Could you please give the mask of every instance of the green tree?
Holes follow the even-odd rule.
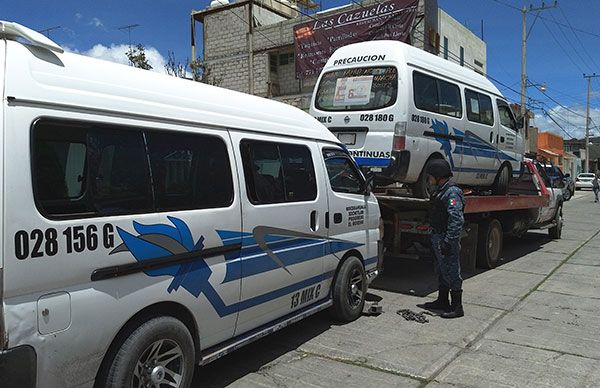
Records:
[[[145,51],[145,47],[141,44],[137,44],[135,48],[130,48],[126,54],[129,60],[131,65],[137,68],[148,70],[151,70],[153,67],[149,63]]]

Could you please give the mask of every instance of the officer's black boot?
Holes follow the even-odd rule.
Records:
[[[454,291],[455,290],[450,290],[452,302],[451,300],[451,311],[442,313],[442,318],[456,318],[464,316],[464,312],[462,304],[462,290]]]
[[[450,288],[444,285],[440,281],[438,292],[438,299],[432,302],[426,302],[417,306],[427,310],[436,310],[444,312],[448,312],[451,311],[450,306],[449,300],[449,296]]]

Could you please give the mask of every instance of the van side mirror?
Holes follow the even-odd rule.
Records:
[[[374,184],[375,173],[373,171],[369,171],[366,176],[365,180],[365,184],[364,195],[370,195],[373,190]]]

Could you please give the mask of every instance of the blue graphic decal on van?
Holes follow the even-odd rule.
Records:
[[[225,254],[226,272],[223,283],[239,280],[246,277],[278,269],[282,269],[291,274],[288,266],[324,257],[326,255],[341,252],[364,245],[344,240],[330,239],[294,231],[263,226],[258,226],[250,233],[218,230],[217,233],[225,246],[241,244],[242,249]],[[249,299],[226,305],[209,281],[212,271],[202,258],[192,262],[157,268],[143,271],[147,276],[174,276],[167,289],[169,293],[182,287],[198,298],[202,293],[221,317],[264,303],[310,285],[332,278],[333,273],[327,273],[303,280]],[[179,218],[167,216],[172,225],[164,224],[145,225],[134,221],[133,228],[140,235],[136,236],[118,227],[117,231],[123,242],[111,251],[110,254],[129,251],[138,262],[152,259],[163,258],[173,255],[204,250],[204,237],[200,236],[195,242],[187,224]]]
[[[129,250],[137,261],[142,261],[195,251],[201,251],[204,247],[204,237],[200,236],[195,244],[190,230],[186,223],[177,218],[168,216],[168,219],[174,226],[164,224],[144,225],[133,221],[134,230],[140,235],[136,236],[118,227],[117,231],[123,242],[109,253],[112,254]],[[195,296],[199,296],[208,283],[208,279],[212,272],[204,260],[198,260],[189,263],[179,264],[143,271],[147,276],[157,276],[168,275],[174,278],[166,291],[170,292],[175,291],[181,286]]]
[[[475,167],[469,168],[463,168],[455,166],[452,155],[454,154],[497,159],[501,161],[507,160],[511,161],[515,161],[515,159],[478,136],[471,131],[462,132],[456,128],[452,128],[452,134],[449,128],[447,122],[440,120],[432,119],[432,123],[431,128],[435,133],[443,136],[436,136],[435,140],[441,144],[440,148],[443,152],[450,164],[453,171],[475,172],[479,172],[484,170]],[[453,135],[463,140],[456,140],[454,150],[452,150],[452,144],[448,137]],[[486,170],[486,172],[496,172],[496,170]]]
[[[441,144],[440,148],[444,153],[453,170],[455,169],[455,167],[452,155],[452,149],[451,144],[449,139],[445,137],[435,137],[436,141],[437,141]],[[435,134],[446,135],[450,135],[448,125],[445,121],[437,120],[432,118],[432,124],[430,128],[433,129]]]

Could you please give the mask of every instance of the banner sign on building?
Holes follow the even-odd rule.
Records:
[[[311,21],[294,26],[295,57],[297,78],[302,79],[318,76],[331,54],[338,48],[353,43],[372,40],[397,40],[410,43],[410,33],[417,11],[418,0],[390,0],[369,6],[319,18]],[[365,81],[355,80],[354,82],[367,82]]]

